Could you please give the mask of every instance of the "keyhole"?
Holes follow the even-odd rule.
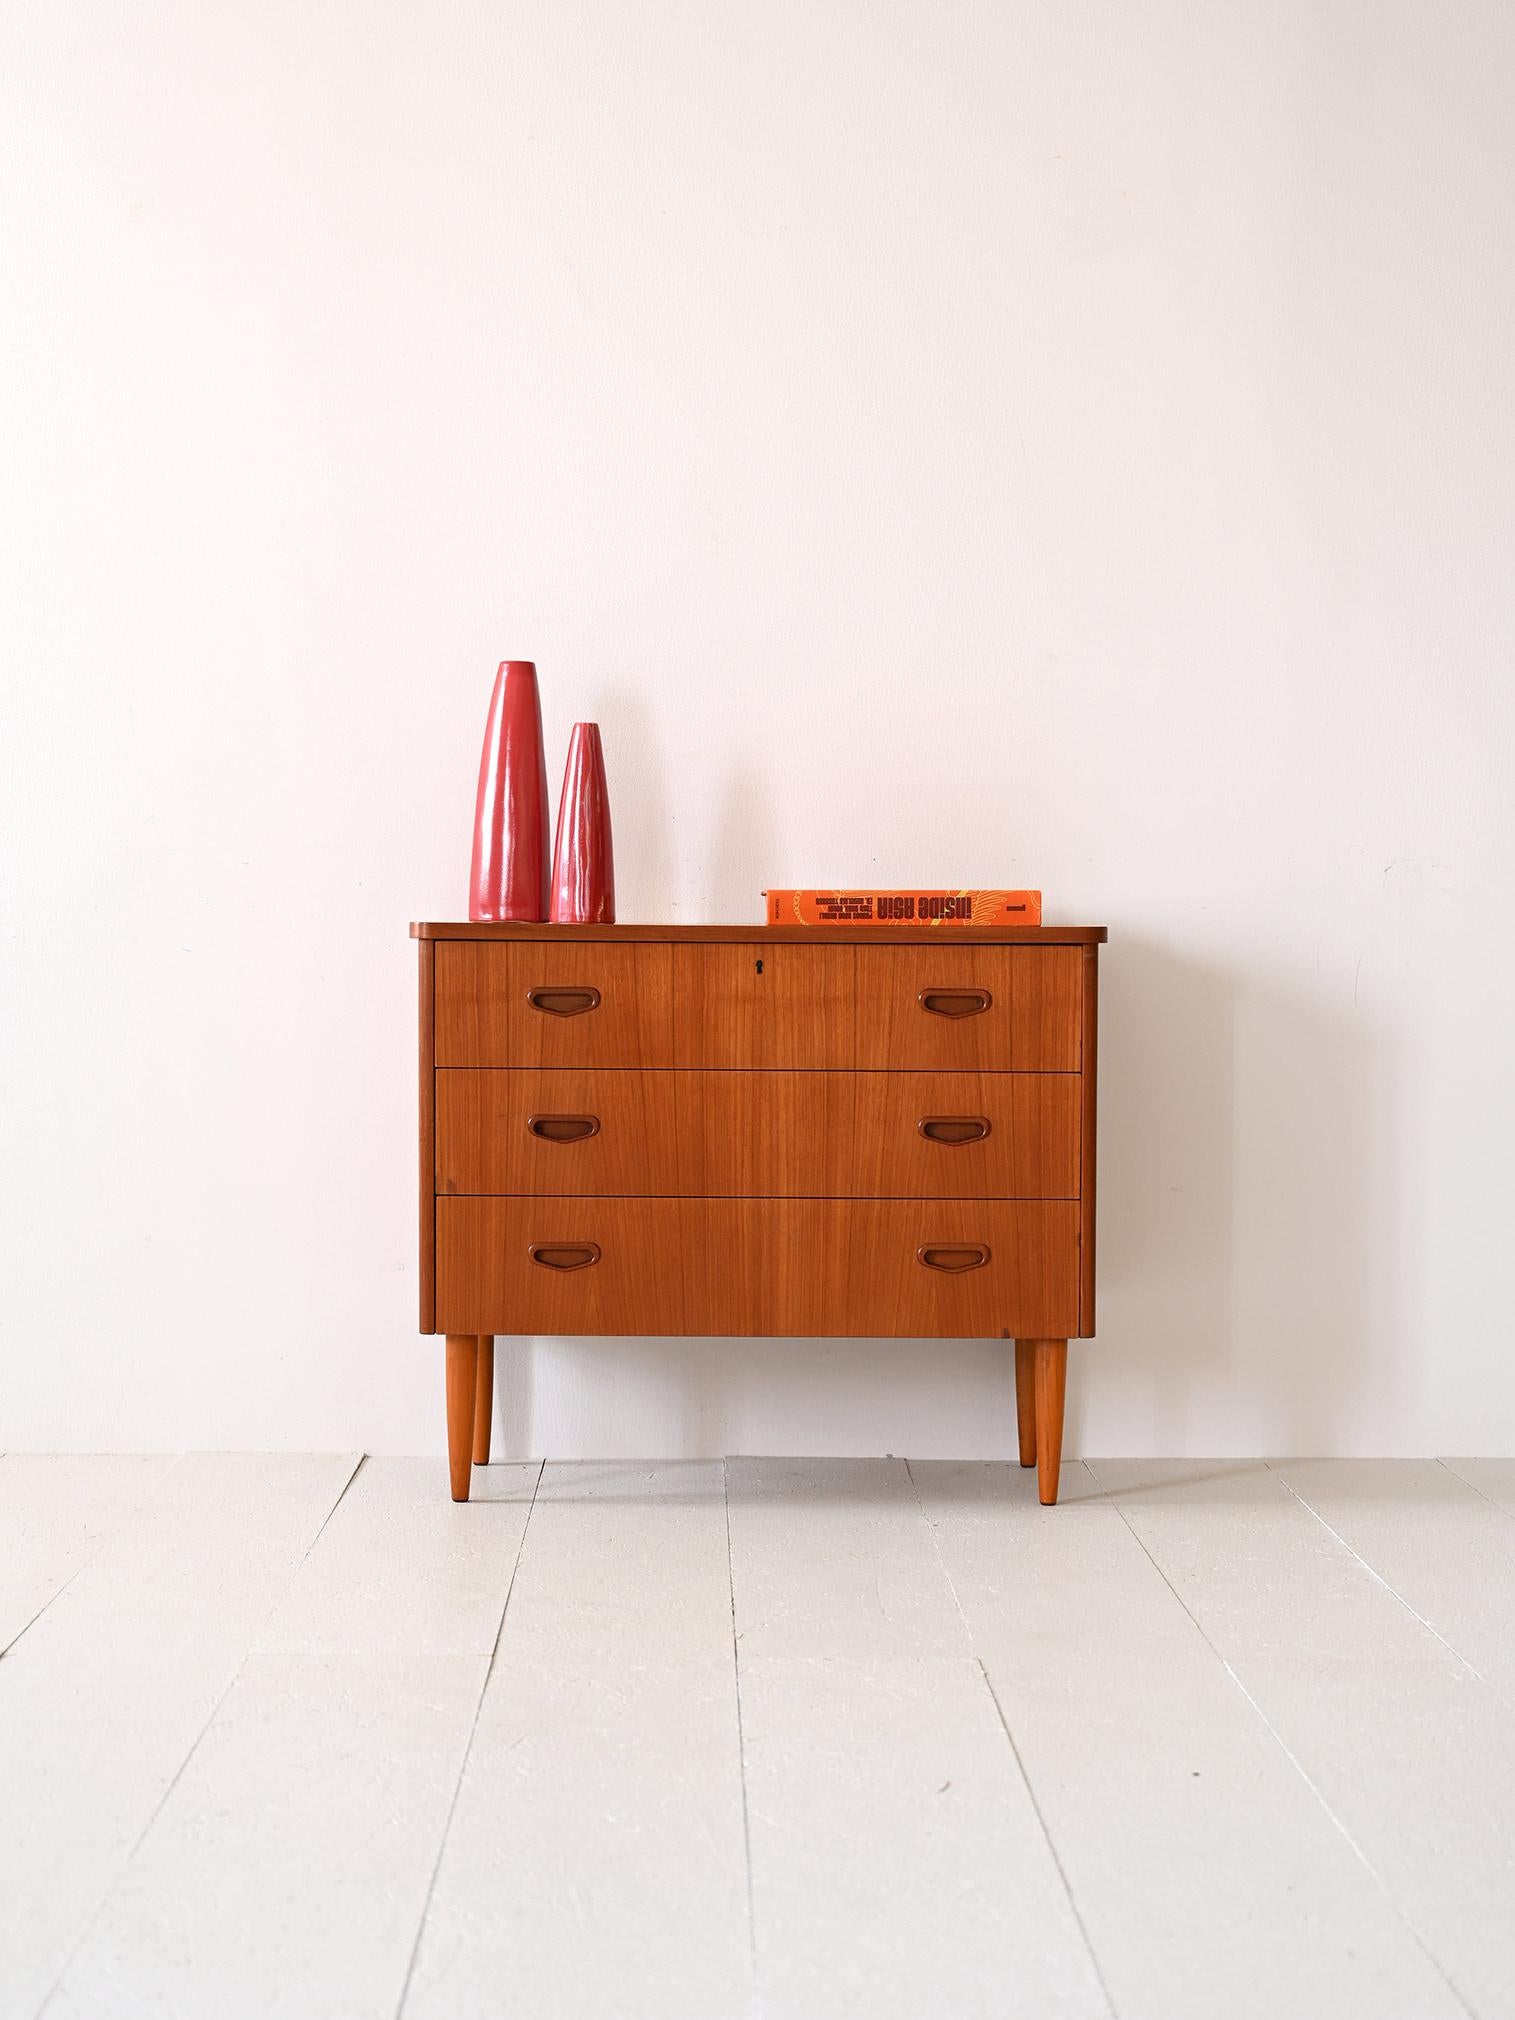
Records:
[[[763,974],[763,961],[759,958],[755,964],[755,970],[758,975]]]

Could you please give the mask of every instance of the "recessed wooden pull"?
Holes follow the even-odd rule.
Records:
[[[600,1128],[599,1117],[591,1115],[531,1115],[527,1121],[528,1131],[534,1136],[545,1141],[564,1144],[580,1141],[597,1134]]]
[[[991,1008],[992,996],[988,989],[969,989],[922,990],[918,999],[923,1009],[930,1013],[951,1018],[959,1018],[980,1014]]]
[[[601,993],[596,987],[562,988],[540,987],[527,991],[528,1001],[533,1008],[553,1016],[568,1017],[584,1013],[598,1007],[601,1001]]]
[[[534,1244],[529,1245],[530,1259],[541,1266],[561,1273],[583,1268],[598,1262],[602,1255],[598,1245],[593,1243],[563,1244]]]
[[[990,1249],[984,1244],[961,1245],[924,1245],[917,1249],[918,1260],[926,1267],[949,1273],[962,1273],[985,1265],[990,1259]]]
[[[990,1132],[991,1124],[987,1118],[963,1116],[930,1116],[921,1118],[918,1124],[919,1133],[928,1140],[947,1145],[957,1145],[984,1140]]]

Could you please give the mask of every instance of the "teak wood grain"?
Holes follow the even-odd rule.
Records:
[[[672,976],[674,949],[662,946],[543,943],[538,941],[491,943],[447,941],[436,945],[436,1063],[438,1067],[674,1065]],[[591,1009],[563,1016],[533,1006],[532,992],[595,991],[600,999]]]
[[[708,944],[740,942],[830,944],[921,944],[945,939],[953,944],[1019,945],[1098,945],[1107,940],[1107,928],[1091,926],[840,926],[820,928],[765,925],[686,925],[619,923],[585,925],[511,922],[412,922],[410,936],[419,940],[523,941]]]
[[[932,1337],[1071,1334],[1077,1326],[1078,1205],[1073,1201],[917,1201],[462,1196],[438,1199],[438,1321],[449,1333],[482,1333]],[[982,1252],[980,1265],[959,1270],[928,1265],[922,1253],[949,1262]],[[552,1268],[532,1259],[543,1250],[568,1266]]]
[[[620,927],[430,923],[411,928],[420,943],[420,1325],[447,1332],[449,1461],[454,1497],[467,1499],[470,1457],[488,1455],[495,1334],[1014,1337],[1020,1458],[1038,1466],[1041,1499],[1056,1500],[1067,1337],[1093,1332],[1098,950],[1104,928],[865,929]]]
[[[436,1191],[441,1194],[795,1195],[927,1198],[1075,1198],[1079,1191],[1082,1089],[1076,1074],[734,1072],[582,1068],[543,1070],[446,1070],[436,1073]]]
[[[592,1066],[707,1069],[1077,1071],[1080,1063],[1082,954],[1078,947],[963,946],[936,938],[926,947],[743,943],[688,946],[633,943],[441,942],[435,948],[435,1056],[438,1067]],[[565,1002],[577,992],[587,1007],[566,1016],[538,1003]]]
[[[481,1335],[478,1340],[475,1403],[472,1438],[472,1462],[476,1465],[488,1464],[490,1456],[492,1431],[494,1372],[494,1338],[490,1335]]]
[[[851,947],[807,944],[763,946],[748,943],[677,947],[674,951],[674,1056],[669,1063],[690,1068],[850,1069],[854,1064],[857,1009],[855,952]]]
[[[1096,1244],[1096,1176],[1098,984],[1098,947],[1090,944],[1082,952],[1080,1101],[1081,1105],[1080,1176],[1080,1320],[1077,1334],[1082,1337],[1092,1336],[1095,1330]]]
[[[467,1501],[470,1490],[470,1469],[473,1457],[473,1430],[477,1396],[478,1339],[476,1335],[448,1333],[446,1344],[446,1405],[451,1497],[455,1501]]]
[[[1035,1445],[1039,1499],[1043,1505],[1053,1505],[1057,1500],[1063,1439],[1067,1341],[1066,1336],[1034,1339],[1035,1427]]]
[[[1015,1341],[1014,1366],[1019,1461],[1022,1467],[1030,1467],[1036,1464],[1035,1341],[1028,1339],[1019,1339]]]
[[[435,1191],[434,950],[430,941],[422,941],[419,951],[419,1281],[420,1331],[428,1334],[435,1331]]]
[[[852,1063],[858,1068],[918,1068],[1076,1072],[1080,1064],[1080,996],[1082,956],[1078,948],[977,947],[933,942],[929,947],[858,949],[854,993],[858,1006],[857,1045]],[[926,1007],[935,997],[987,997],[987,1008],[960,1016],[940,1014]]]

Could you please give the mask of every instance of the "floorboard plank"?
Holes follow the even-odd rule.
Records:
[[[1040,1508],[1033,1475],[1012,1464],[912,1463],[911,1470],[980,1658],[985,1664],[1121,2020],[1275,2020],[1279,2014],[1330,2015],[1332,2020],[1459,2020],[1464,2010],[1120,1517],[1077,1463],[1064,1464],[1060,1505]]]
[[[405,2020],[491,2020],[502,2011],[551,2014],[554,2020],[742,2020],[751,2008],[751,1954],[724,1497],[720,1465],[548,1465],[544,1470],[404,2003]]]
[[[6,1539],[0,1557],[0,1652],[4,1651],[134,1511],[150,1496],[175,1463],[171,1456],[14,1455],[0,1457],[0,1534]]]
[[[355,1656],[251,1655],[47,2005],[47,2020],[116,2020],[135,2013],[180,2020],[390,2020],[396,2010],[486,1671],[485,1656],[383,1654]]]
[[[754,1916],[762,2010],[769,2020],[826,2020],[850,2014],[880,2020],[947,2012],[957,2020],[1001,2020],[1006,2013],[1104,2020],[1110,2009],[980,1668],[970,1657],[816,1659],[763,1656],[741,1661],[744,1754],[751,1824]]]
[[[1445,1459],[1441,1462],[1506,1514],[1515,1517],[1515,1457]]]
[[[834,2016],[978,2015],[1105,2016],[1110,2010],[1053,1856],[902,1461],[731,1461],[727,1469],[759,1990],[767,2020],[834,2020]]]
[[[1091,1461],[1091,1470],[1382,1883],[1471,2010],[1489,2020],[1515,2016],[1515,1728],[1506,1705],[1265,1467],[1229,1462]]]
[[[732,1459],[727,1461],[733,1573],[742,1655],[864,1658],[875,1653],[892,1660],[937,1655],[959,1658],[971,1653],[966,1630],[925,1523],[903,1459]]]
[[[0,1661],[0,2013],[7,2020],[279,2016],[448,2020],[518,2011],[567,2020],[821,2020],[927,2014],[1181,2020],[1329,2013],[1332,2020],[1515,2020],[1515,1461],[1105,1462],[1065,1466],[1062,1505],[1043,1511],[1018,1467],[863,1461],[547,1467],[477,1472],[474,1503],[455,1509],[436,1463],[249,1456],[154,1462],[95,1460],[0,1462],[0,1503],[24,1546],[0,1566],[0,1606],[45,1602]]]
[[[436,1460],[369,1457],[358,1473],[257,1640],[260,1651],[291,1653],[492,1653],[541,1466],[536,1462],[475,1468],[470,1502],[456,1505],[449,1498],[444,1465]]]
[[[1269,1462],[1280,1478],[1515,1710],[1515,1522],[1474,1487],[1434,1459],[1323,1459]]]
[[[266,1619],[357,1465],[355,1456],[203,1455],[181,1460],[0,1661],[0,1784],[8,1817],[22,1822],[0,1834],[0,2014],[32,2014],[50,1990],[207,1724]]]

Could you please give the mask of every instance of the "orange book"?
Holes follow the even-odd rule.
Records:
[[[1041,891],[929,890],[868,890],[841,891],[767,890],[767,922],[771,925],[827,926],[832,925],[916,926],[938,928],[996,925],[1041,925]]]

